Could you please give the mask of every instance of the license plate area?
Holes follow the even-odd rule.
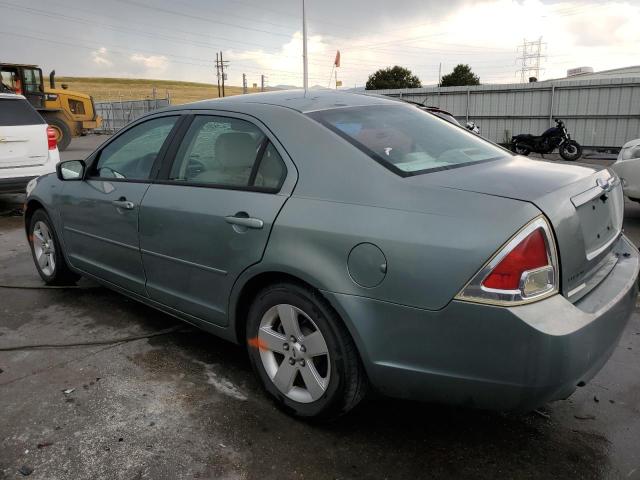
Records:
[[[615,240],[621,232],[622,226],[623,197],[621,186],[619,182],[608,192],[599,186],[595,187],[572,198],[572,202],[576,208],[580,222],[585,248],[586,260],[591,260],[606,250]]]

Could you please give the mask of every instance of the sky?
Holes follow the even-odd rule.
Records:
[[[369,75],[379,68],[395,65],[407,67],[426,85],[437,84],[439,73],[447,74],[459,63],[469,64],[483,83],[517,83],[520,79],[519,44],[543,37],[540,79],[564,77],[568,68],[590,66],[596,71],[639,64],[638,47],[640,43],[640,1],[442,0],[306,0],[309,59],[309,85],[329,86],[336,50],[341,50],[341,65],[337,73],[345,88],[364,85]],[[242,73],[247,75],[249,85],[260,82],[260,75],[266,75],[267,85],[302,85],[302,0],[0,0],[0,62],[40,64],[46,73],[55,68],[58,76],[85,76],[165,79],[215,83],[215,55],[220,50],[228,63],[228,85],[242,85]]]

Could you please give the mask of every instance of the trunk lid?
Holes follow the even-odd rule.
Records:
[[[47,125],[43,124],[36,125],[8,126],[0,126],[0,168],[10,168],[27,167],[44,165],[48,159],[48,142],[46,130]]]
[[[588,165],[540,161],[514,156],[505,159],[422,175],[408,180],[424,182],[443,187],[510,198],[530,202],[539,208],[551,222],[557,240],[561,278],[561,292],[572,301],[576,301],[604,278],[604,271],[613,267],[615,260],[611,250],[622,230],[623,208],[623,195],[619,179],[606,168]]]

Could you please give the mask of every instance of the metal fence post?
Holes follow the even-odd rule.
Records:
[[[555,89],[555,85],[552,85],[551,88],[550,110],[549,117],[549,127],[553,126],[553,115],[554,103]]]
[[[466,122],[469,122],[469,116],[470,98],[470,89],[468,86],[467,90],[466,103]]]

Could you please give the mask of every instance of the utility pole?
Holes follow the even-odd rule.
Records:
[[[219,55],[217,51],[216,53],[216,75],[217,79],[218,97],[222,96],[221,95],[220,82],[220,70]]]
[[[537,39],[539,40],[531,41],[524,40],[522,45],[518,47],[518,50],[522,49],[522,55],[516,59],[522,62],[520,70],[515,73],[520,73],[520,83],[526,83],[529,79],[529,74],[533,73],[533,75],[538,81],[539,80],[541,59],[546,57],[542,53],[542,46],[547,44],[542,42],[542,36]]]
[[[247,94],[247,85],[246,74],[243,73],[242,75],[243,79],[243,94]]]
[[[265,90],[265,74],[261,75],[261,92],[264,92]]]
[[[223,60],[223,55],[221,50],[220,53],[220,65],[222,76],[222,97],[225,97],[225,72],[224,74],[225,63]]]
[[[303,27],[303,82],[305,93],[308,89],[308,69],[307,46],[307,30],[306,19],[305,4],[305,0],[302,0],[302,5]]]

